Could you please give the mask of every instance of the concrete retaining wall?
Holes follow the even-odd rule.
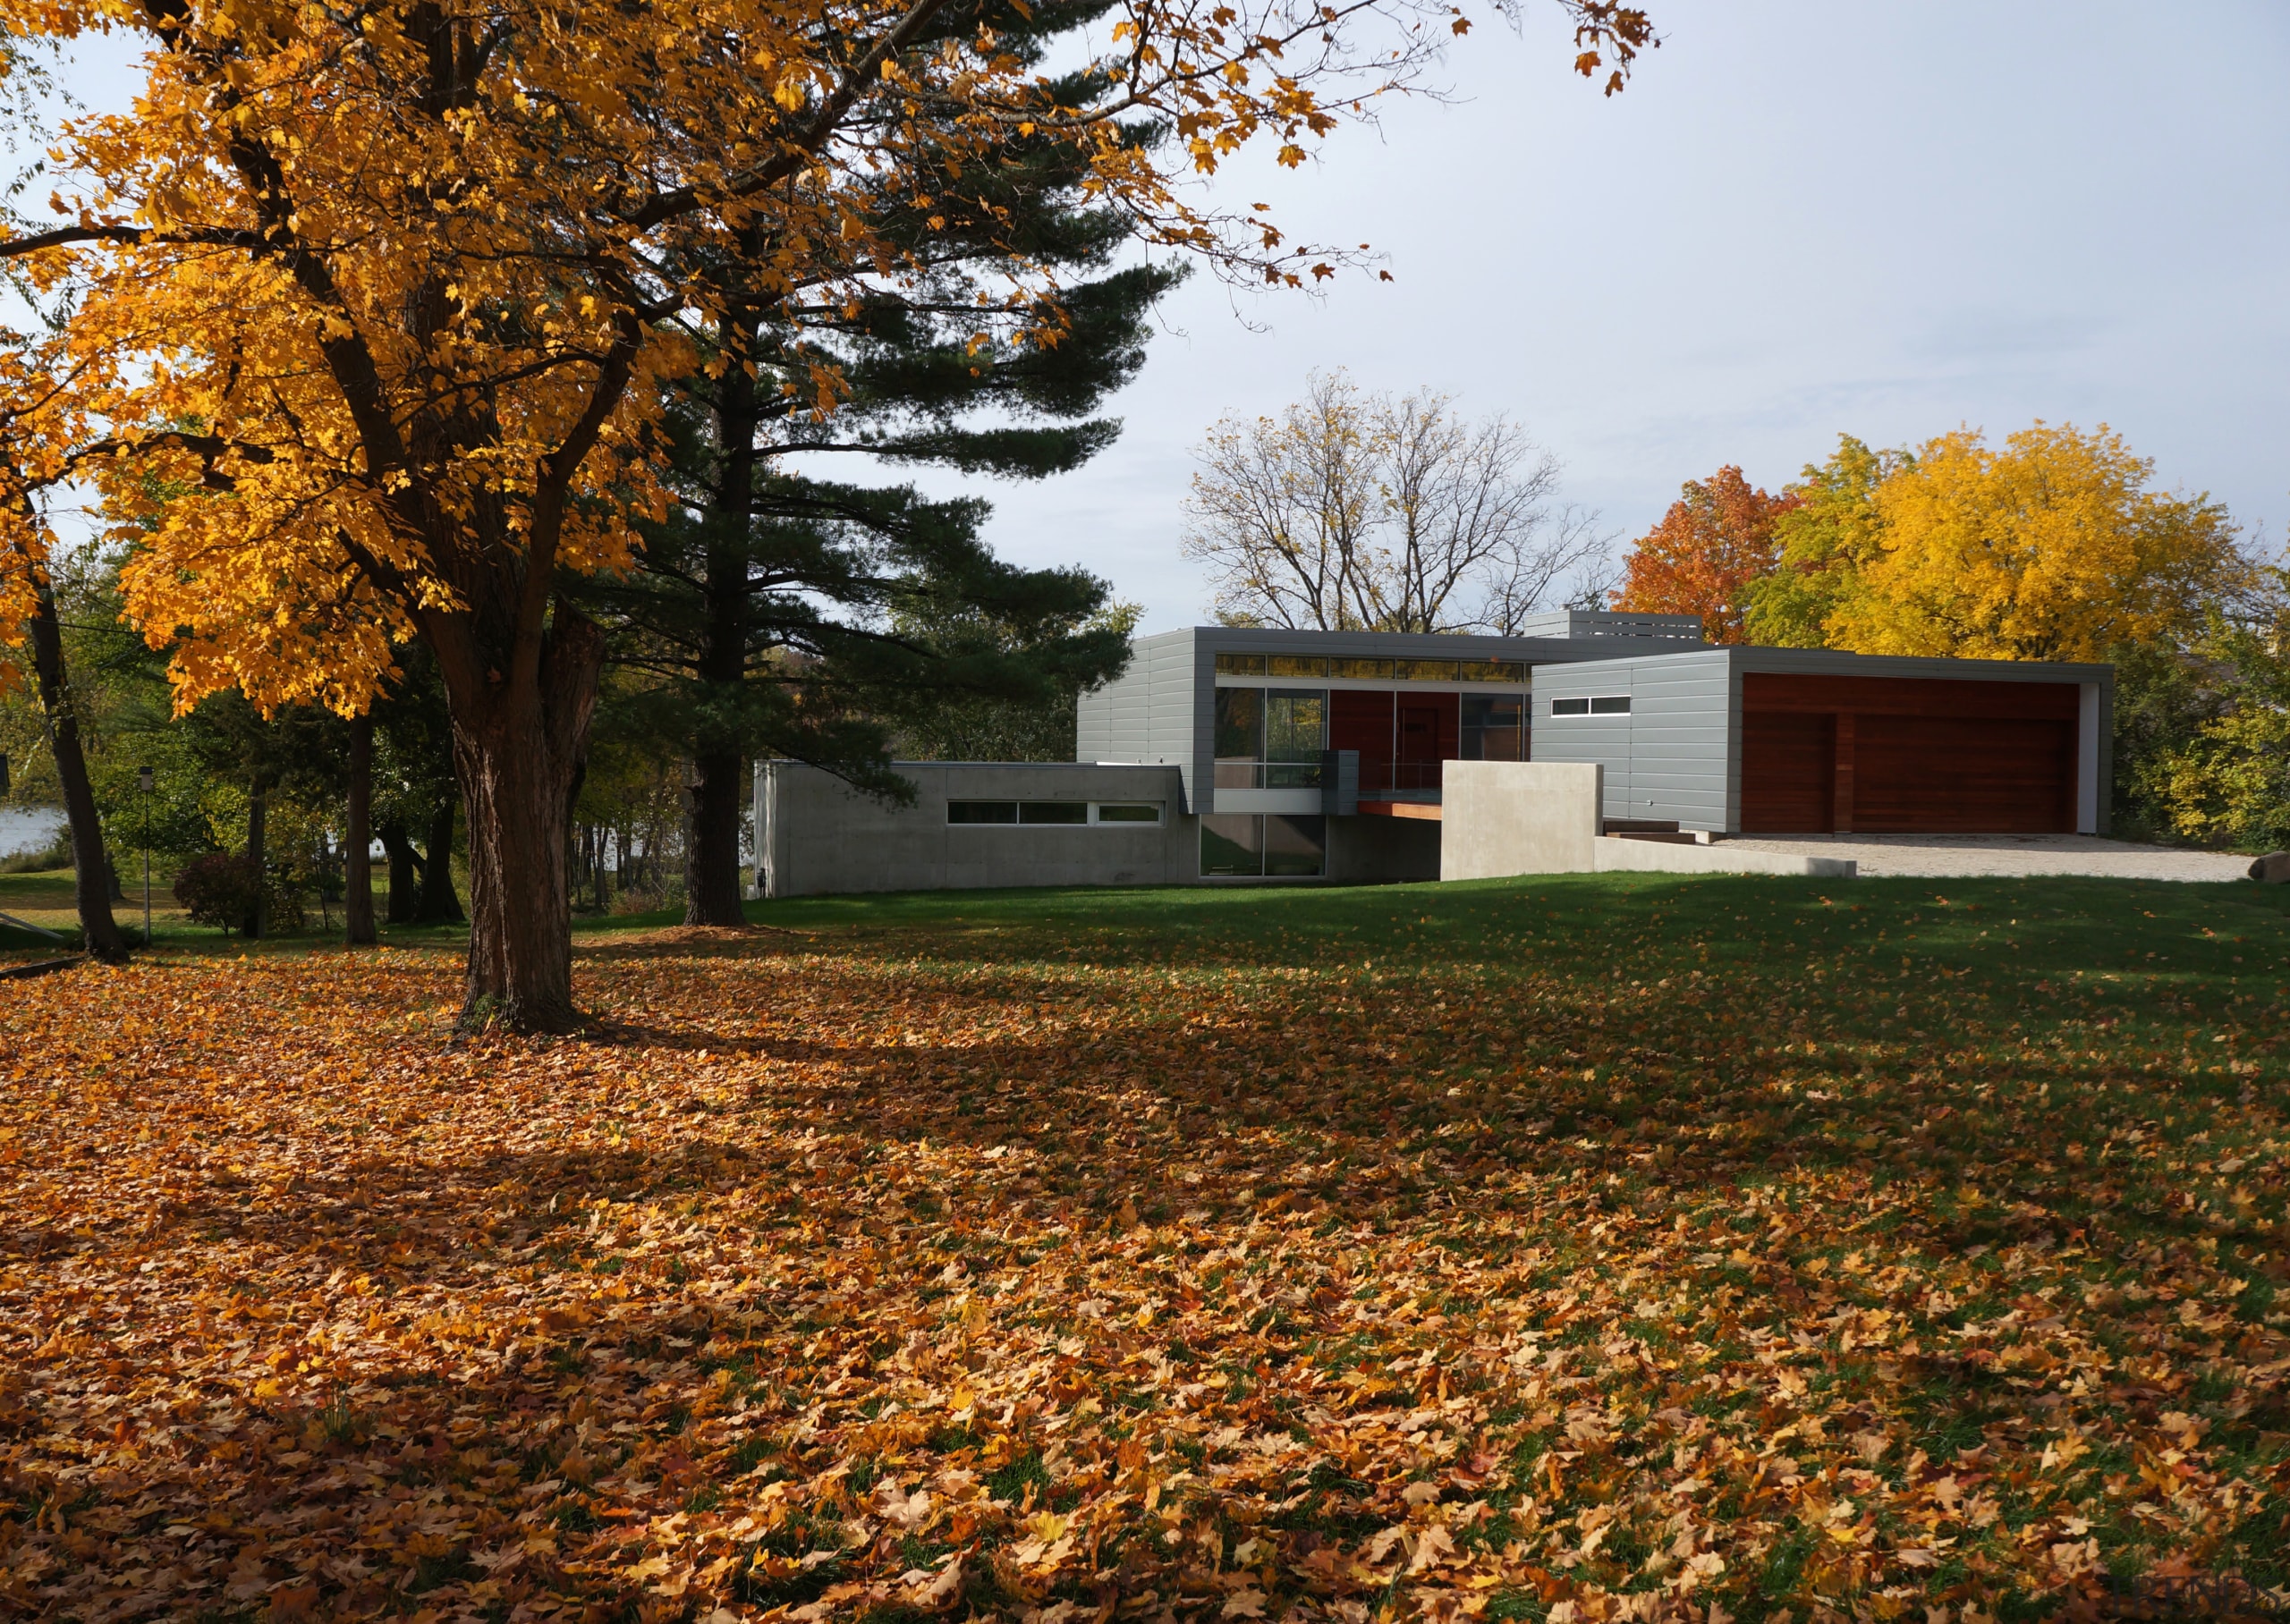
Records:
[[[1450,761],[1444,765],[1439,876],[1444,881],[1593,870],[1599,834],[1603,768],[1595,763]]]
[[[1594,861],[1596,871],[1761,874],[1833,878],[1855,878],[1858,870],[1855,860],[1735,849],[1726,843],[1694,845],[1601,836],[1596,842]]]
[[[1581,762],[1456,762],[1446,763],[1440,859],[1441,880],[1464,880],[1536,874],[1625,871],[1714,874],[1765,874],[1830,878],[1853,878],[1857,865],[1847,859],[1602,835],[1599,832],[1604,788],[1601,765]]]

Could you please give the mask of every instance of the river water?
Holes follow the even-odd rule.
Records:
[[[46,849],[65,825],[65,816],[61,808],[0,804],[0,858]]]

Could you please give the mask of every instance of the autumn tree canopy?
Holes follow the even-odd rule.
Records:
[[[1743,616],[1751,587],[1773,570],[1777,555],[1776,522],[1797,505],[1797,497],[1786,493],[1776,496],[1749,485],[1739,467],[1728,464],[1706,481],[1687,481],[1679,499],[1625,558],[1624,583],[1612,597],[1615,608],[1633,613],[1700,615],[1705,639],[1717,644],[1744,641]]]
[[[2104,425],[2090,432],[2038,422],[1992,448],[1978,430],[1959,430],[1930,441],[1869,488],[1867,512],[1848,520],[1865,539],[1803,562],[1839,573],[1821,628],[1828,645],[1868,653],[2033,660],[2108,660],[2116,648],[2195,635],[2210,608],[2247,588],[2252,579],[2232,520],[2217,502],[2153,489],[2154,466]],[[1802,555],[1788,550],[1784,564],[1794,568]]]
[[[699,266],[739,258],[786,306],[833,309],[920,274],[877,210],[929,208],[932,187],[996,162],[1003,143],[1048,132],[1089,152],[1090,192],[1131,216],[1142,240],[1205,255],[1230,274],[1291,283],[1333,272],[1337,258],[1288,241],[1258,213],[1223,214],[1184,184],[1262,140],[1285,163],[1383,93],[1412,84],[1463,18],[1430,0],[1074,6],[1092,68],[1075,98],[1001,47],[994,0],[837,0],[799,5],[683,0],[571,13],[506,0],[393,0],[360,8],[283,7],[264,0],[0,0],[0,23],[31,40],[125,29],[149,46],[133,109],[77,121],[65,133],[48,220],[0,245],[43,289],[72,288],[71,361],[128,379],[100,401],[105,454],[89,462],[138,554],[124,578],[131,610],[152,638],[173,643],[182,699],[235,685],[255,700],[362,707],[410,638],[430,647],[448,693],[470,830],[473,912],[467,1013],[536,1029],[572,1026],[564,825],[595,698],[602,639],[556,593],[561,573],[625,571],[639,520],[664,512],[657,423],[669,381],[704,362],[694,335],[720,331],[724,300]],[[1018,252],[977,317],[980,338],[1055,345],[1065,325],[1056,278]],[[1642,12],[1598,0],[1557,0],[1577,23],[1580,70],[1615,85],[1651,30]],[[825,359],[768,384],[832,410],[841,385]],[[1171,124],[1170,160],[1123,134],[1140,118]]]

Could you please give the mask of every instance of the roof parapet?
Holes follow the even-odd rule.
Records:
[[[1576,639],[1619,638],[1672,640],[1700,645],[1702,641],[1701,619],[1695,615],[1634,613],[1565,609],[1528,617],[1518,629],[1517,635],[1527,637]]]

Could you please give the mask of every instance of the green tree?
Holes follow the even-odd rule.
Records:
[[[2133,765],[2136,791],[2161,811],[2172,831],[2189,840],[2260,850],[2290,846],[2290,571],[2276,566],[2266,571],[2263,609],[2235,617],[2217,613],[2194,652],[2210,679],[2212,714],[2195,723],[2183,740],[2160,744]]]
[[[1088,199],[1093,155],[1074,141],[1017,136],[986,167],[903,177],[868,205],[915,275],[852,301],[793,299],[751,257],[719,257],[703,268],[720,301],[714,365],[684,380],[674,415],[670,516],[648,529],[639,570],[588,590],[585,602],[613,633],[613,658],[649,681],[608,690],[603,699],[651,737],[675,741],[689,762],[684,888],[688,923],[741,923],[740,834],[749,756],[773,754],[814,762],[880,794],[906,790],[886,768],[893,731],[967,705],[1004,719],[1070,705],[1074,691],[1115,674],[1127,656],[1124,630],[1102,620],[1109,588],[1082,570],[1018,570],[996,559],[981,535],[990,508],[977,499],[930,500],[911,486],[822,477],[821,464],[845,458],[1022,479],[1068,472],[1112,440],[1119,425],[1088,415],[1143,363],[1147,310],[1180,273],[1154,264],[1114,267],[1133,218]],[[1002,48],[1038,63],[1053,39],[1105,8],[1094,4],[998,13]],[[997,303],[994,293],[1023,264],[1060,281],[1054,342],[1023,331],[1042,311]],[[836,368],[845,393],[838,411],[822,419],[806,385],[824,362]],[[1059,101],[1079,106],[1107,91],[1101,79],[1071,74],[1056,84]],[[1149,145],[1158,132],[1136,128],[1124,140]]]
[[[1771,537],[1777,554],[1773,570],[1748,587],[1744,619],[1746,640],[1753,644],[1807,647],[1832,647],[1830,621],[1867,566],[1879,554],[1881,523],[1875,503],[1878,490],[1892,474],[1914,465],[1914,454],[1905,451],[1876,451],[1850,435],[1840,435],[1837,449],[1825,464],[1805,466],[1800,482],[1785,489],[1796,504],[1776,518]]]

